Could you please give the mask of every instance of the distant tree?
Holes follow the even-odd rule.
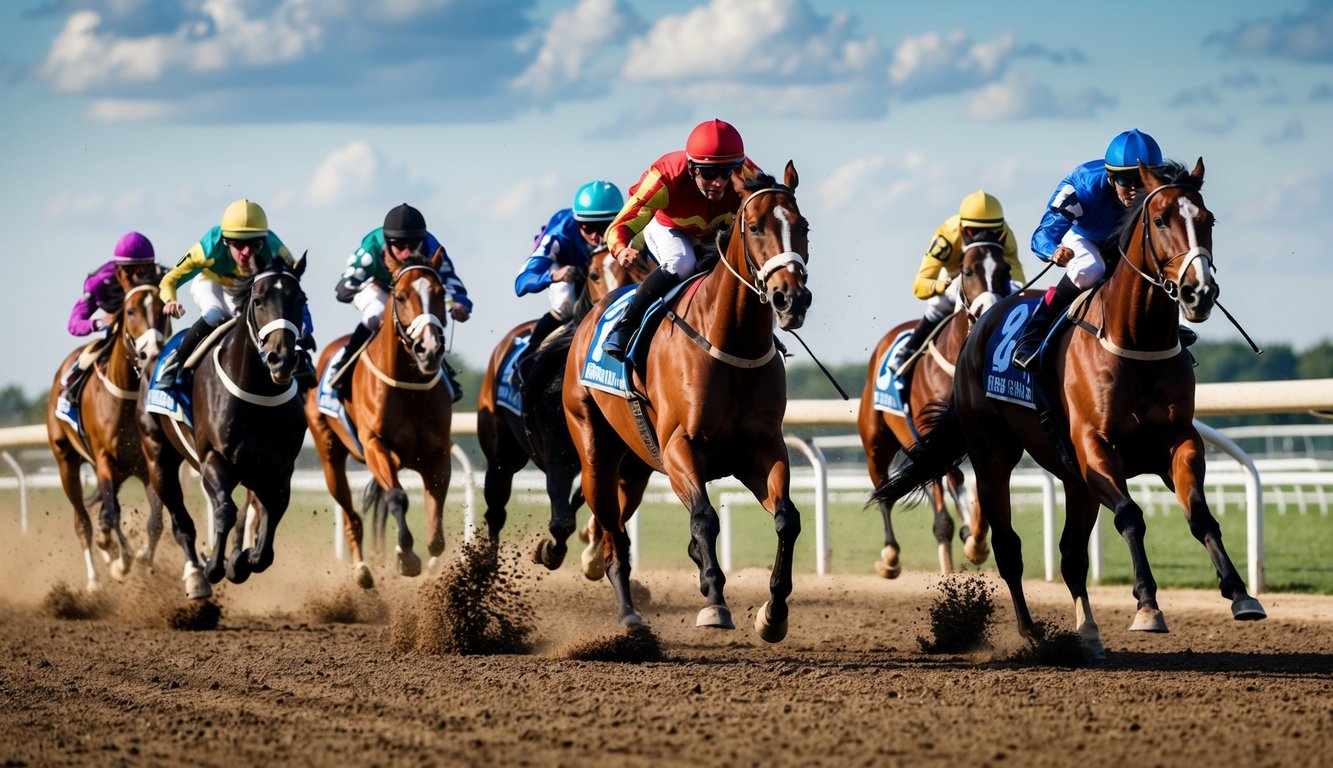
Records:
[[[1333,378],[1333,340],[1326,340],[1302,352],[1297,367],[1297,377],[1302,379],[1323,378]]]
[[[0,424],[7,426],[16,426],[32,423],[30,412],[30,403],[23,391],[19,386],[11,384],[0,390]]]

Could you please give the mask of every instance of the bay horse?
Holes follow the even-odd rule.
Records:
[[[423,562],[413,550],[414,540],[406,521],[408,497],[397,477],[402,470],[418,471],[424,484],[427,525],[427,547],[433,567],[444,550],[443,511],[451,475],[452,392],[443,375],[446,312],[445,289],[439,274],[442,250],[429,257],[415,255],[399,261],[390,254],[385,257],[391,275],[390,296],[378,331],[365,348],[352,373],[350,401],[344,404],[355,432],[319,409],[317,387],[307,394],[305,411],[329,488],[343,516],[354,576],[361,588],[373,588],[374,579],[362,556],[363,522],[353,505],[345,471],[348,455],[366,464],[373,475],[363,494],[363,511],[374,511],[377,534],[382,538],[386,517],[392,516],[397,526],[396,569],[402,576],[420,576]],[[326,346],[319,363],[320,379],[337,353],[351,336],[344,336]]]
[[[273,564],[275,531],[289,504],[291,475],[305,436],[306,424],[293,375],[297,362],[306,297],[299,282],[306,265],[304,255],[292,266],[277,258],[246,280],[227,289],[242,309],[213,347],[203,352],[190,382],[193,427],[173,421],[169,416],[140,409],[140,427],[151,483],[170,513],[176,538],[185,555],[184,577],[187,598],[204,599],[212,595],[211,585],[224,578],[239,584]],[[196,550],[196,527],[184,503],[178,469],[185,460],[198,470],[212,514],[212,548],[203,564]],[[253,547],[245,547],[239,532],[229,555],[224,558],[228,536],[237,523],[238,509],[231,495],[239,484],[245,486],[259,524]]]
[[[1036,410],[986,396],[985,379],[1006,366],[1026,313],[1007,309],[1016,299],[1003,300],[976,324],[959,357],[952,400],[933,415],[930,431],[911,456],[913,462],[874,492],[877,501],[892,501],[968,455],[975,471],[981,513],[992,527],[996,565],[1011,594],[1020,632],[1030,637],[1034,626],[1023,592],[1021,543],[1012,526],[1008,481],[1024,450],[1064,483],[1066,516],[1060,543],[1062,575],[1074,601],[1075,626],[1089,654],[1100,657],[1106,653],[1087,596],[1088,541],[1100,507],[1106,506],[1129,549],[1138,608],[1130,630],[1166,633],[1168,628],[1156,600],[1157,589],[1145,551],[1143,509],[1128,495],[1127,477],[1156,474],[1177,496],[1193,536],[1205,547],[1218,575],[1221,594],[1231,600],[1235,620],[1265,619],[1263,606],[1249,594],[1222,543],[1221,531],[1204,498],[1204,446],[1194,423],[1195,383],[1192,360],[1179,343],[1178,316],[1200,323],[1208,318],[1220,291],[1212,273],[1213,216],[1200,195],[1205,168],[1201,157],[1191,172],[1176,163],[1139,171],[1144,186],[1116,236],[1124,258],[1085,306],[1086,311],[1073,330],[1064,330],[1048,342],[1037,381],[1044,392],[1051,393],[1065,420],[1051,431],[1073,449],[1069,462],[1049,438]],[[999,334],[999,353],[988,353],[988,340]]]
[[[915,423],[910,425],[906,416],[875,408],[876,381],[888,374],[882,368],[894,340],[917,327],[918,319],[899,324],[880,339],[870,359],[858,417],[858,428],[866,455],[871,482],[878,487],[888,479],[892,463],[901,448],[911,448],[925,423],[923,416],[929,403],[949,398],[953,385],[954,363],[971,327],[983,312],[1012,291],[1010,264],[1004,258],[1004,245],[996,242],[980,241],[964,245],[960,271],[951,287],[956,303],[956,312],[944,319],[911,365],[908,412]],[[982,564],[987,557],[986,526],[974,504],[966,518],[961,493],[965,477],[956,467],[947,472],[948,488],[959,517],[965,554],[973,563]],[[931,482],[930,495],[934,512],[933,530],[937,542],[940,570],[943,575],[953,571],[952,538],[955,527],[946,505],[944,484],[938,477]],[[884,546],[874,566],[880,577],[894,579],[901,573],[900,550],[892,524],[893,503],[879,503],[885,533]]]
[[[574,485],[581,468],[578,455],[570,438],[560,402],[566,356],[578,322],[599,299],[620,287],[641,282],[651,269],[644,258],[625,268],[603,247],[593,250],[582,293],[569,321],[546,338],[539,363],[535,354],[522,393],[523,415],[500,404],[503,380],[505,363],[510,360],[518,340],[531,332],[536,321],[523,322],[506,334],[495,348],[488,363],[477,403],[477,429],[480,446],[487,460],[484,491],[488,529],[492,542],[498,543],[499,533],[505,524],[514,475],[530,461],[546,474],[547,493],[551,506],[550,537],[539,541],[532,554],[533,561],[553,570],[560,567],[567,552],[567,539],[576,527],[576,512],[584,502],[582,491]],[[589,523],[587,537],[590,544],[583,557],[584,573],[594,580],[600,579],[599,537],[594,518]]]
[[[765,174],[748,183],[733,175],[733,185],[742,200],[729,233],[717,236],[721,264],[699,280],[697,289],[673,308],[670,322],[662,322],[647,356],[646,369],[633,374],[633,385],[647,402],[643,410],[650,423],[640,430],[629,400],[579,383],[585,357],[603,354],[596,335],[599,319],[616,295],[606,297],[579,325],[566,366],[563,399],[568,425],[583,464],[582,490],[602,530],[602,549],[622,626],[642,624],[630,597],[629,539],[624,526],[635,494],[641,495],[649,476],[626,478],[621,469],[625,458],[667,473],[673,489],[690,513],[689,555],[699,568],[701,591],[707,602],[695,621],[701,627],[734,628],[723,593],[725,578],[715,550],[720,519],[707,494],[706,481],[730,475],[741,481],[773,516],[778,543],[770,584],[770,599],[758,609],[754,625],[763,640],[776,643],[786,637],[794,544],[800,531],[800,514],[791,500],[789,458],[781,430],[786,406],[785,368],[774,347],[774,319],[781,328],[794,330],[802,326],[812,297],[806,285],[809,228],[796,203],[797,172],[789,161],[782,186]]]
[[[162,505],[149,480],[148,468],[141,447],[136,412],[142,382],[141,367],[156,359],[172,325],[158,292],[155,272],[150,283],[134,284],[126,273],[117,274],[124,293],[123,306],[113,314],[110,324],[110,346],[103,360],[96,360],[77,400],[78,417],[84,435],[56,416],[62,380],[86,347],[80,346],[65,358],[55,376],[48,400],[46,427],[64,491],[75,511],[74,526],[82,548],[89,592],[101,588],[90,546],[95,543],[114,580],[122,580],[129,571],[135,557],[150,565],[163,529]],[[133,476],[144,484],[149,509],[144,546],[132,556],[121,526],[121,510],[118,494],[123,482]],[[97,476],[98,528],[95,541],[79,471],[85,462],[94,467]]]

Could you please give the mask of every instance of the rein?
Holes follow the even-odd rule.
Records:
[[[1216,271],[1211,262],[1211,252],[1198,244],[1195,229],[1191,226],[1186,226],[1190,248],[1163,261],[1158,256],[1154,242],[1148,233],[1148,204],[1155,195],[1163,190],[1173,188],[1194,189],[1188,185],[1180,184],[1163,184],[1147,194],[1141,207],[1140,224],[1142,235],[1141,251],[1151,259],[1156,274],[1155,278],[1149,275],[1122,252],[1123,259],[1134,271],[1150,284],[1163,290],[1178,305],[1180,301],[1180,291],[1178,283],[1166,279],[1163,267],[1184,256],[1186,260],[1181,269],[1181,274],[1186,273],[1196,258],[1203,258],[1206,270]],[[1193,209],[1193,204],[1187,198],[1181,198]],[[1182,209],[1183,214],[1189,215],[1189,211]]]
[[[794,271],[798,269],[804,278],[806,274],[806,261],[801,255],[793,251],[787,251],[777,254],[766,261],[762,267],[754,263],[748,252],[748,241],[745,234],[745,215],[751,201],[765,193],[790,192],[784,187],[777,186],[758,190],[752,193],[743,201],[740,214],[736,226],[741,240],[743,257],[752,275],[752,281],[745,280],[726,258],[720,258],[731,273],[745,286],[757,294],[761,304],[768,304],[768,298],[762,287],[773,272],[785,267]],[[715,236],[719,253],[725,255],[721,245],[721,230]],[[785,212],[780,210],[774,215],[785,221]]]
[[[136,337],[131,335],[125,325],[123,312],[135,294],[158,290],[156,285],[146,284],[136,286],[125,293],[120,320],[121,325],[120,340],[123,354],[131,366],[131,370],[137,372],[138,365],[137,354],[142,353],[154,337],[160,345],[163,340],[163,334],[155,328],[151,327]],[[115,397],[122,400],[135,400],[139,391],[137,382],[133,388],[123,387],[111,380],[100,366],[94,365],[93,368],[106,390]]]
[[[417,340],[427,326],[437,327],[443,337],[445,327],[444,323],[433,314],[424,311],[415,318],[407,325],[403,324],[399,316],[397,295],[391,295],[392,315],[398,339],[406,351],[411,352],[408,339]],[[409,272],[418,270],[428,272],[438,278],[438,272],[432,267],[426,265],[414,264],[402,268],[395,277],[393,287],[395,288],[402,277]]]
[[[264,278],[283,276],[286,272],[260,272],[253,277],[245,317],[247,334],[262,362],[264,353],[262,349],[263,340],[276,331],[289,330],[297,340],[301,335],[300,330],[295,324],[283,317],[274,320],[256,329],[255,305],[253,293],[254,285]],[[213,346],[213,355],[214,367],[219,380],[231,395],[245,402],[262,407],[274,407],[290,401],[297,393],[296,381],[290,381],[286,390],[278,394],[270,396],[258,395],[248,392],[230,378],[221,363],[220,357],[221,345]],[[295,275],[289,275],[295,280]]]

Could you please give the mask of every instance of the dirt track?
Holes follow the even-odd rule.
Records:
[[[16,576],[13,560],[0,570],[15,587],[0,605],[0,765],[256,764],[691,765],[1100,764],[1169,765],[1221,759],[1239,765],[1333,765],[1333,598],[1266,595],[1269,621],[1243,625],[1230,619],[1226,601],[1210,592],[1168,592],[1161,597],[1171,634],[1144,636],[1126,632],[1134,604],[1126,586],[1100,589],[1092,596],[1110,658],[1084,670],[1025,666],[1002,660],[1017,643],[1006,595],[998,593],[999,649],[963,657],[922,654],[916,639],[927,631],[928,574],[908,574],[894,583],[867,576],[798,579],[790,635],[780,646],[766,646],[752,630],[753,611],[765,598],[767,573],[751,570],[734,575],[727,588],[739,628],[731,633],[695,629],[696,575],[682,570],[638,574],[653,596],[641,609],[662,642],[666,661],[640,664],[572,661],[561,654],[572,643],[613,632],[609,587],[585,582],[570,566],[551,576],[532,572],[519,581],[535,612],[533,655],[432,657],[392,651],[389,623],[324,624],[345,587],[320,564],[294,564],[220,591],[220,628],[206,632],[171,631],[162,618],[180,587],[174,573],[108,588],[116,613],[100,620],[59,620],[40,604],[53,580],[38,567]],[[383,575],[376,599],[350,603],[363,617],[412,605],[417,587]],[[1069,624],[1063,586],[1033,583],[1028,591],[1038,617]]]

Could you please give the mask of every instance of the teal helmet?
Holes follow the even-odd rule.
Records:
[[[1162,154],[1158,144],[1151,136],[1136,129],[1132,129],[1116,136],[1108,146],[1105,157],[1105,167],[1108,172],[1121,172],[1136,169],[1140,161],[1146,166],[1160,165],[1163,161]]]
[[[624,199],[619,189],[609,181],[595,180],[585,184],[578,189],[572,206],[573,216],[576,221],[609,222],[619,213],[624,204]]]

